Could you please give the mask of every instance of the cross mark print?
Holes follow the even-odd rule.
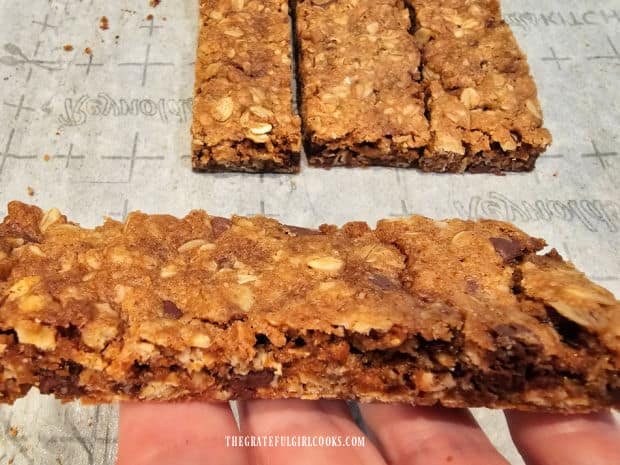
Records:
[[[166,66],[171,66],[175,65],[171,62],[166,62],[150,61],[151,45],[152,44],[148,44],[146,49],[145,58],[143,62],[133,62],[119,63],[118,66],[136,66],[142,68],[142,74],[141,85],[144,87],[147,81],[149,67],[154,66],[159,66],[157,67]]]

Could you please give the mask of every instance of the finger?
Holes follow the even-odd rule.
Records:
[[[553,464],[572,465],[582,464],[597,465],[620,464],[620,429],[610,413],[579,415],[540,414],[514,411],[506,413],[508,424],[514,443],[528,465],[549,465]]]
[[[467,410],[448,409],[437,407],[415,407],[403,404],[375,404],[360,404],[363,420],[378,442],[381,450],[389,463],[397,465],[414,465],[418,464],[431,465],[439,464],[462,465],[480,464],[489,465],[507,465],[506,461],[492,445]]]
[[[236,465],[245,465],[249,463],[246,450],[226,446],[225,436],[239,433],[228,403],[213,403],[189,402],[185,403],[122,403],[120,408],[119,429],[119,445],[117,465],[168,465],[174,463],[181,463],[185,465],[200,465],[228,463]]]
[[[344,402],[338,401],[272,400],[256,400],[243,403],[240,408],[241,427],[243,434],[262,436],[267,435],[275,437],[287,436],[290,438],[304,436],[328,439],[339,437],[343,443],[342,447],[277,447],[273,448],[259,447],[251,449],[254,464],[263,465],[318,464],[316,463],[329,464],[335,463],[369,465],[386,465],[380,453],[363,434],[350,416],[348,408]],[[365,442],[362,447],[343,444],[348,437],[362,438]]]

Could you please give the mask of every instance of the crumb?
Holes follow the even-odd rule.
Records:
[[[29,196],[33,196],[35,193],[34,189],[30,186],[28,186],[27,189],[27,193]]]
[[[3,79],[4,81],[8,81],[9,79],[9,77],[4,77]]]
[[[163,21],[167,21],[167,17],[163,17],[161,18]]]
[[[55,132],[56,136],[60,136],[61,134],[60,130],[59,129],[56,133]]]
[[[90,47],[86,47],[84,50],[85,54],[90,55],[91,55],[92,51]]]
[[[150,15],[147,15],[146,20],[151,21],[155,18],[154,17],[152,14],[148,14]]]
[[[56,458],[56,462],[58,465],[62,465],[63,462],[62,461],[60,457],[58,457]]]
[[[8,465],[9,465],[13,464],[14,460],[15,459],[11,458],[8,460]]]
[[[153,7],[153,8],[158,6],[161,2],[161,0],[150,0],[149,3],[150,6]]]
[[[109,22],[107,17],[106,16],[102,16],[100,20],[100,26],[99,24],[100,29],[105,30],[109,29]]]
[[[16,437],[18,433],[18,431],[17,427],[13,426],[9,428],[9,433],[12,437]]]
[[[64,51],[69,52],[74,50],[74,49],[73,45],[69,44],[67,44],[63,46]]]
[[[553,177],[557,177],[559,174],[557,171],[552,174]]]
[[[43,160],[47,162],[47,161],[51,160],[49,159],[51,158],[49,154],[44,154],[43,156]]]

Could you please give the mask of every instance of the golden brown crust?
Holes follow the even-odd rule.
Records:
[[[195,170],[218,171],[261,171],[296,172],[299,168],[300,136],[300,120],[292,111],[292,97],[290,89],[291,75],[288,5],[286,0],[200,0],[201,24],[197,51],[194,115],[192,127],[193,165]]]
[[[542,126],[542,115],[536,89],[525,58],[507,24],[502,20],[498,0],[406,0],[415,11],[416,23],[415,39],[422,51],[424,84],[427,92],[427,109],[430,115],[432,139],[420,161],[421,168],[430,171],[477,171],[528,170],[533,168],[536,159],[551,142],[551,135]]]
[[[419,72],[420,54],[408,31],[411,26],[409,12],[401,0],[296,0],[297,39],[300,52],[299,74],[302,83],[301,100],[306,148],[310,163],[321,166],[384,164],[395,166],[414,166],[420,150],[429,140],[428,123],[424,115],[424,104]]]
[[[0,402],[11,402],[35,386],[64,400],[79,398],[87,402],[106,402],[119,399],[201,399],[323,397],[412,402],[423,405],[506,407],[567,412],[595,410],[620,405],[620,306],[611,293],[589,281],[555,253],[537,255],[544,243],[501,221],[437,221],[418,216],[380,222],[374,230],[361,222],[310,230],[283,225],[265,217],[222,219],[197,210],[180,219],[164,215],[130,214],[124,224],[108,219],[103,226],[88,230],[69,222],[56,209],[46,212],[14,201],[0,231]]]

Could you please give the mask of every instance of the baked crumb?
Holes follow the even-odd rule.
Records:
[[[107,17],[106,16],[102,16],[100,20],[100,24],[99,25],[100,29],[105,30],[109,29],[109,21]]]
[[[43,156],[43,160],[47,162],[48,161],[49,161],[51,157],[47,154],[44,154]]]
[[[149,14],[148,16],[147,14],[146,20],[150,21],[154,19],[154,18],[153,14]]]
[[[13,426],[9,428],[9,433],[12,437],[16,437],[18,434],[18,428],[14,426]]]
[[[27,193],[29,196],[33,196],[35,192],[33,188],[30,186],[28,186],[27,189]]]
[[[149,3],[150,7],[157,7],[161,2],[161,0],[150,0]]]
[[[69,44],[67,44],[63,46],[64,51],[69,52],[74,50],[74,49],[73,45]]]
[[[92,51],[90,47],[86,47],[84,50],[84,53],[88,55],[91,55]]]

